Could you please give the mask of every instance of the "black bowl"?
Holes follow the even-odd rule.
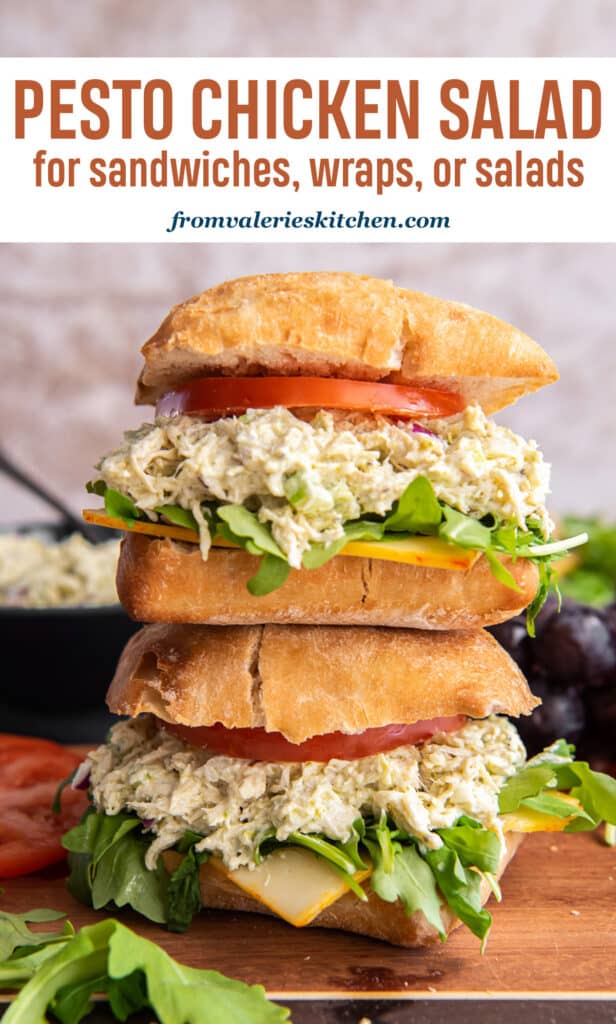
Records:
[[[45,608],[0,607],[0,648],[3,654],[3,679],[0,688],[0,705],[39,712],[59,713],[77,711],[104,706],[104,698],[123,647],[139,626],[129,618],[120,604],[95,606],[74,606]],[[28,526],[19,527],[10,532],[43,534],[56,540],[62,540],[71,531],[62,526]],[[107,540],[114,536],[113,532],[101,528],[99,540]]]

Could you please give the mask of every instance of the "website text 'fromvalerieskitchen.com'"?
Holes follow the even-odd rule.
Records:
[[[0,59],[0,192],[7,200],[0,223],[0,239],[13,242],[286,242],[424,243],[459,242],[607,242],[616,240],[616,208],[613,198],[615,140],[616,64],[611,58],[388,59],[366,58],[131,58],[53,59]]]
[[[245,215],[221,214],[192,214],[175,210],[165,231],[169,233],[188,231],[263,231],[332,230],[348,229],[371,230],[382,229],[423,230],[446,230],[451,227],[449,215],[368,215],[361,209],[349,214],[332,210],[326,211],[319,209],[301,216],[288,210],[280,214],[263,214],[259,209]]]

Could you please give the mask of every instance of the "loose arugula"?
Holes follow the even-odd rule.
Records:
[[[64,918],[66,914],[45,908],[39,908],[20,914],[15,914],[0,910],[0,961],[4,961],[14,954],[15,950],[20,950],[22,955],[34,947],[63,941],[74,932],[71,926],[66,924],[59,930],[40,932],[34,932],[28,927],[29,923],[53,922]]]
[[[77,1024],[94,1009],[93,993],[106,993],[114,1018],[124,1021],[133,1013],[148,1007],[163,1024],[279,1024],[289,1018],[289,1011],[270,1002],[261,986],[252,986],[230,979],[215,971],[190,968],[175,961],[155,944],[141,937],[114,919],[108,919],[82,929],[55,946],[51,942],[46,946],[47,958],[28,972],[24,970],[25,958],[10,959],[0,963],[0,986],[23,987],[3,1018],[6,1024],[28,1024],[46,1019],[45,1014],[50,1011],[62,1024]]]
[[[371,516],[345,523],[343,537],[328,543],[313,543],[303,556],[302,564],[305,569],[319,568],[338,554],[347,543],[354,541],[391,541],[417,536],[433,536],[460,547],[484,553],[496,578],[507,587],[518,590],[514,577],[503,564],[500,556],[529,559],[537,565],[540,578],[538,591],[527,613],[528,631],[534,636],[534,622],[551,589],[556,589],[556,577],[551,561],[583,541],[585,534],[563,541],[554,542],[543,536],[541,524],[531,519],[524,530],[514,523],[499,522],[489,515],[480,520],[456,510],[438,499],[430,482],[425,476],[418,476],[411,482],[386,516]],[[263,596],[281,587],[291,571],[284,553],[272,535],[270,525],[261,521],[256,513],[239,504],[218,505],[209,503],[203,505],[202,510],[208,521],[212,538],[221,537],[262,559],[258,571],[247,583],[248,590],[255,596]],[[130,529],[138,519],[147,518],[128,497],[98,481],[87,484],[88,491],[103,496],[107,513],[124,521]],[[190,511],[174,504],[156,507],[155,513],[173,524],[197,530],[198,524]],[[305,498],[305,489],[299,474],[294,474],[286,480],[285,489],[289,502],[295,507]]]

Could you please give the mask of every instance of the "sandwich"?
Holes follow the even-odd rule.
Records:
[[[405,946],[422,946],[440,939],[462,922],[485,944],[492,917],[484,905],[490,894],[500,898],[499,879],[525,832],[592,829],[603,819],[616,823],[616,782],[573,760],[573,748],[561,740],[529,762],[510,716],[527,715],[537,703],[516,664],[483,629],[455,632],[303,625],[207,626],[188,624],[151,624],[132,637],[122,655],[107,697],[110,710],[127,718],[113,727],[107,741],[82,763],[72,785],[89,790],[90,806],[80,824],[64,837],[71,868],[69,887],[74,896],[97,908],[126,905],[173,930],[184,930],[202,907],[273,914],[295,926],[342,928]]]
[[[346,273],[288,273],[244,278],[215,287],[175,307],[145,345],[135,401],[156,406],[155,418],[132,431],[100,461],[87,489],[103,498],[105,510],[85,510],[86,520],[125,530],[118,574],[118,593],[129,614],[141,622],[233,624],[293,623],[472,629],[504,621],[528,607],[529,629],[554,581],[553,560],[585,539],[555,540],[546,504],[550,472],[536,444],[493,422],[490,414],[558,378],[553,362],[535,342],[499,319],[468,307],[395,287],[392,283]]]

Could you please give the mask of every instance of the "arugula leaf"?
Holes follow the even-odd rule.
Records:
[[[166,1024],[242,1024],[276,1024],[288,1019],[290,1012],[267,1001],[262,986],[248,986],[211,970],[200,970],[179,964],[153,943],[137,937],[128,929],[117,923],[109,943],[108,974],[115,979],[125,978],[140,970],[145,975],[149,1005]]]
[[[391,873],[393,870],[396,848],[392,840],[392,832],[389,826],[386,814],[382,814],[380,819],[376,824],[372,825],[368,831],[369,837],[375,839],[379,847],[380,862],[385,873]]]
[[[153,870],[148,870],[145,865],[146,844],[129,833],[108,849],[100,858],[93,871],[91,895],[93,909],[102,909],[113,903],[118,907],[129,905],[140,914],[152,921],[162,924],[167,922],[167,894],[169,879],[161,858]]]
[[[440,526],[438,533],[440,538],[463,547],[475,550],[486,551],[490,548],[492,541],[492,531],[477,520],[454,509],[447,505],[443,505],[444,521]]]
[[[384,533],[384,523],[369,520],[356,520],[344,525],[344,536],[334,541],[327,543],[313,543],[303,556],[302,564],[305,569],[317,569],[334,557],[350,542],[366,540],[382,540]]]
[[[412,915],[416,910],[421,910],[429,923],[435,927],[444,941],[445,935],[440,914],[440,903],[433,873],[429,864],[422,858],[414,845],[404,846],[398,843],[394,843],[394,855],[391,870],[387,871],[384,866],[380,844],[370,839],[364,840],[370,851],[374,866],[371,881],[372,890],[382,899],[387,902],[401,901],[407,914]]]
[[[115,815],[98,814],[93,807],[89,807],[78,824],[63,836],[62,845],[69,852],[92,855],[93,868],[115,843],[120,841],[126,834],[140,826],[140,820],[134,815],[123,813]]]
[[[285,555],[272,536],[269,527],[260,521],[257,516],[242,505],[224,505],[217,508],[217,516],[223,522],[218,526],[225,538],[239,545],[255,555],[270,554],[286,561]]]
[[[113,488],[106,488],[104,495],[105,510],[110,517],[119,518],[124,521],[128,527],[132,527],[137,519],[142,518],[142,515],[135,505],[129,498]]]
[[[277,589],[285,583],[292,568],[287,561],[272,554],[265,554],[261,560],[257,573],[249,579],[246,585],[249,592],[254,596],[264,596]]]
[[[555,772],[549,765],[530,765],[523,768],[505,782],[499,793],[499,813],[504,814],[515,811],[526,798],[536,796],[547,786],[555,787]]]
[[[437,850],[427,850],[424,854],[425,859],[431,870],[448,905],[460,920],[478,937],[482,940],[482,953],[492,921],[491,914],[481,905],[481,874],[469,867],[465,867],[456,851],[448,846],[444,845]]]
[[[122,979],[107,978],[106,987],[106,992],[112,1012],[120,1021],[125,1021],[132,1015],[149,1006],[146,976],[142,971],[136,971]]]
[[[62,844],[69,852],[69,866],[72,871],[66,884],[72,896],[98,910],[112,903],[120,907],[128,904],[148,919],[160,924],[167,921],[167,895],[169,879],[161,860],[153,871],[145,867],[145,853],[151,840],[141,834],[141,823],[136,816],[127,814],[109,815],[99,814],[90,807],[79,824],[63,836]]]
[[[354,865],[356,869],[360,870],[367,867],[361,856],[359,850],[359,846],[366,834],[366,830],[364,822],[362,818],[358,818],[353,824],[350,838],[344,843],[340,843],[339,847]]]
[[[168,889],[168,906],[167,925],[170,931],[179,932],[185,931],[191,923],[193,916],[202,909],[199,873],[200,867],[208,858],[208,852],[196,852],[194,843],[186,850],[183,860],[169,878]],[[198,836],[197,841],[201,840],[203,836]]]
[[[95,1008],[91,998],[95,993],[104,991],[107,981],[107,975],[102,973],[97,976],[87,978],[79,983],[67,984],[57,992],[51,1003],[51,1009],[54,1016],[63,1024],[77,1024]]]
[[[446,846],[456,854],[464,867],[474,866],[482,872],[493,874],[497,872],[501,854],[501,844],[499,836],[494,832],[484,828],[477,822],[462,816],[452,827],[436,830]]]
[[[404,532],[412,534],[436,534],[443,518],[443,512],[432,485],[425,476],[418,476],[407,487],[394,506],[392,511],[385,520],[384,524],[386,532]]]
[[[60,814],[62,809],[61,805],[62,795],[65,789],[70,786],[79,768],[75,768],[66,778],[59,783],[55,793],[51,808],[53,814],[58,815]]]
[[[109,940],[117,923],[109,920],[81,929],[56,955],[49,959],[24,987],[9,1008],[3,1020],[3,1024],[32,1024],[44,1021],[46,1012],[58,992],[69,984],[80,985],[90,979],[106,974]]]
[[[593,830],[603,820],[608,824],[616,824],[616,780],[604,773],[593,771],[587,762],[573,761],[574,748],[563,740],[559,740],[534,758],[506,781],[499,794],[499,810],[501,814],[515,811],[521,805],[560,817],[575,816],[565,827],[566,832]],[[581,804],[582,811],[560,799],[557,792],[569,791],[571,796]]]
[[[536,796],[526,798],[523,802],[524,806],[543,814],[559,818],[566,818],[574,815],[590,822],[593,829],[598,823],[584,811],[581,811],[569,802],[559,797],[558,793],[552,793],[544,791]]]
[[[564,776],[566,771],[571,775],[575,776],[578,784],[570,789],[571,796],[578,800],[588,815],[594,820],[593,828],[602,821],[612,825],[616,824],[616,780],[604,773],[592,770],[587,762],[576,762],[566,766],[556,768],[557,786],[565,782]],[[566,827],[565,831],[576,831],[585,830],[581,822],[577,825],[575,819]]]
[[[46,942],[31,948],[30,953],[27,947],[15,950],[13,954],[5,960],[0,962],[0,990],[6,990],[20,988],[32,977],[36,974],[47,961],[56,956],[60,948],[75,935],[75,931],[70,922],[66,922],[62,932],[58,933],[56,938],[50,939]],[[57,933],[46,933],[53,935]]]
[[[261,985],[249,986],[213,971],[190,968],[175,961],[154,943],[137,935],[114,919],[108,919],[82,929],[29,980],[3,1017],[5,1024],[29,1024],[46,1019],[45,1015],[49,1010],[64,1024],[75,1024],[92,1009],[91,996],[96,991],[108,992],[111,1009],[117,1019],[126,1020],[128,1015],[147,1006],[158,1019],[168,1024],[282,1024],[289,1016],[289,1011],[268,1001]]]
[[[487,548],[484,553],[489,563],[491,571],[495,578],[503,584],[514,591],[521,592],[520,586],[516,583],[515,579],[511,573],[502,563],[495,552]]]
[[[171,523],[178,526],[198,532],[198,524],[192,512],[178,505],[164,505],[155,508],[155,512],[164,517]]]
[[[343,850],[341,844],[335,843],[317,835],[309,835],[298,832],[292,832],[287,840],[276,845],[282,846],[287,845],[297,845],[308,849],[329,862],[345,880],[350,888],[358,897],[363,902],[367,901],[366,893],[358,882],[353,877],[357,868],[354,862]],[[362,867],[367,866],[362,863]]]
[[[18,949],[37,946],[46,944],[53,940],[57,941],[65,937],[64,930],[45,932],[34,932],[28,927],[28,923],[39,923],[56,921],[66,917],[64,913],[45,908],[39,908],[20,914],[15,914],[0,910],[0,961],[4,961]]]
[[[527,626],[527,631],[530,637],[534,638],[536,633],[535,624],[538,615],[546,601],[551,590],[555,589],[557,595],[559,600],[559,611],[560,609],[560,592],[557,585],[557,574],[550,562],[542,559],[533,559],[537,567],[539,574],[539,586],[536,594],[531,603],[527,608],[526,616]]]
[[[99,496],[104,496],[107,489],[107,486],[103,480],[100,479],[95,481],[90,481],[86,483],[86,490],[88,493],[95,494]]]

